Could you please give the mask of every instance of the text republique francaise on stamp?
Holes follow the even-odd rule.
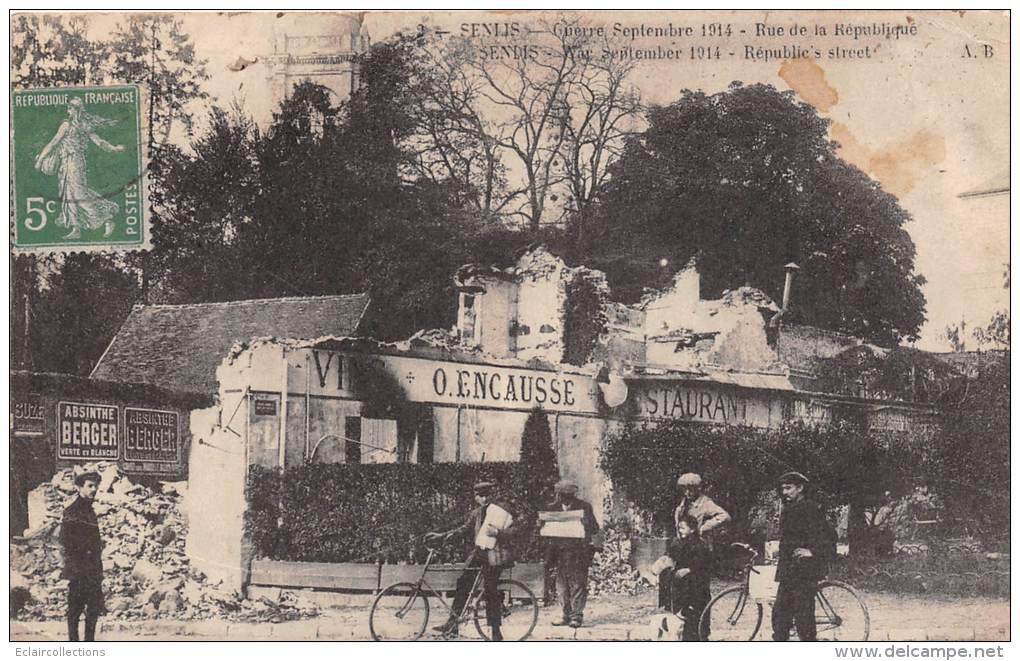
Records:
[[[146,91],[137,85],[61,87],[15,91],[12,95],[12,166],[14,193],[12,245],[16,252],[118,251],[148,249],[150,238],[145,181],[147,135],[148,127],[145,118]]]

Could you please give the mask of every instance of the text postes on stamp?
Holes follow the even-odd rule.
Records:
[[[147,249],[150,243],[145,181],[146,151],[145,92],[139,85],[64,87],[14,91],[12,95],[12,166],[14,193],[13,250],[20,252],[122,251]]]

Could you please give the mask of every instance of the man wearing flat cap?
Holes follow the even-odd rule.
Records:
[[[556,570],[557,589],[562,607],[562,617],[553,622],[553,626],[568,626],[579,629],[583,624],[583,617],[587,596],[588,574],[594,551],[593,540],[600,528],[589,503],[577,497],[578,486],[570,480],[561,480],[555,484],[555,500],[544,508],[546,514],[567,513],[580,519],[567,522],[577,524],[575,532],[562,525],[558,530],[544,523],[541,533],[547,540],[546,562]],[[554,517],[541,515],[540,518],[550,519]]]
[[[425,535],[426,540],[441,539],[445,542],[457,538],[470,538],[471,546],[465,561],[465,570],[458,579],[452,606],[452,612],[446,623],[433,628],[444,635],[454,637],[458,635],[458,620],[465,606],[478,571],[482,573],[487,622],[491,629],[491,640],[502,641],[501,625],[502,611],[497,585],[503,569],[512,563],[510,541],[514,532],[514,521],[504,528],[497,528],[492,524],[486,522],[490,506],[494,506],[509,514],[511,510],[506,503],[493,498],[495,486],[492,482],[479,482],[472,487],[477,507],[470,512],[463,524],[445,532],[431,532]],[[476,544],[485,525],[485,535],[495,539],[495,545],[489,549],[482,548]]]
[[[97,622],[104,609],[104,599],[102,589],[102,545],[97,518],[92,506],[100,481],[99,473],[87,472],[76,476],[74,481],[79,495],[63,512],[60,530],[60,538],[64,560],[63,577],[68,580],[68,600],[67,623],[69,641],[79,641],[78,624],[83,612],[85,616],[85,641],[94,641]]]
[[[711,549],[712,538],[731,518],[729,514],[709,497],[702,492],[702,477],[695,473],[684,473],[677,479],[677,485],[681,495],[680,503],[674,511],[674,523],[679,533],[680,522],[687,517],[693,518],[696,522],[698,527],[696,531]]]
[[[778,562],[776,580],[779,584],[772,615],[773,641],[788,641],[791,627],[795,626],[800,641],[816,641],[816,626],[814,608],[814,599],[817,583],[825,577],[829,560],[835,553],[835,534],[820,507],[807,497],[806,490],[811,485],[807,477],[797,472],[788,472],[778,478],[777,485],[783,504],[780,517]]]

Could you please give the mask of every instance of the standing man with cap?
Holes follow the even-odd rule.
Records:
[[[553,622],[553,626],[568,626],[579,629],[583,624],[583,614],[587,597],[588,574],[594,552],[593,538],[600,530],[591,505],[577,497],[578,486],[569,480],[561,480],[555,486],[555,500],[544,509],[549,513],[579,512],[582,536],[565,537],[542,534],[547,538],[548,548],[547,560],[556,568],[557,586],[562,608],[562,618]]]
[[[825,577],[829,560],[835,553],[835,534],[819,506],[807,498],[805,492],[810,481],[800,472],[787,472],[776,481],[783,504],[780,517],[778,562],[776,580],[779,584],[772,615],[773,641],[788,641],[791,625],[795,625],[799,639],[803,641],[816,641],[816,628],[814,604],[817,583]]]
[[[445,543],[451,539],[470,536],[472,545],[465,561],[465,570],[457,580],[451,614],[446,623],[433,628],[444,635],[454,637],[458,635],[458,621],[466,604],[477,573],[481,572],[484,588],[487,621],[491,629],[491,640],[502,641],[501,625],[502,611],[497,585],[503,569],[513,562],[509,543],[513,533],[513,521],[506,528],[486,530],[486,535],[495,538],[495,546],[490,549],[481,548],[476,543],[484,524],[492,529],[492,524],[485,524],[488,509],[492,504],[510,513],[509,505],[493,499],[494,484],[490,482],[478,482],[473,489],[475,502],[478,506],[471,511],[463,524],[447,532],[430,532],[425,535],[426,540],[442,539]]]
[[[675,528],[679,534],[680,522],[686,517],[692,517],[697,523],[698,527],[696,531],[711,549],[713,533],[718,533],[721,526],[729,522],[731,518],[729,514],[709,497],[702,493],[702,477],[695,473],[683,473],[676,482],[681,494],[681,500],[674,512],[674,522]]]
[[[69,641],[79,642],[78,625],[81,614],[85,615],[85,641],[94,641],[98,618],[104,611],[104,599],[102,589],[102,545],[97,518],[92,506],[101,478],[97,472],[87,472],[77,476],[74,481],[79,495],[63,512],[60,530],[60,540],[63,550],[64,562],[63,575],[68,581],[68,600],[67,623]]]

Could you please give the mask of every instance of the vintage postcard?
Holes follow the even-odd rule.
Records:
[[[1010,12],[989,10],[281,11],[14,13],[11,17],[10,550],[11,642],[204,641],[822,641],[842,655],[879,640],[884,656],[932,655],[951,643],[971,656],[1000,655],[1010,642]]]

